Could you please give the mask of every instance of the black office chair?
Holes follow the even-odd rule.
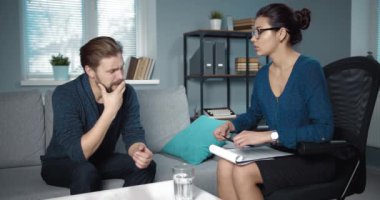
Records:
[[[307,143],[303,142],[298,144],[297,153],[302,156],[311,156],[319,154],[331,155],[335,157],[337,165],[335,179],[330,182],[286,188],[276,191],[265,198],[269,200],[281,199],[298,200],[312,200],[343,199],[348,196],[355,193],[361,193],[365,190],[366,180],[366,143],[371,119],[379,89],[380,69],[380,64],[374,60],[366,57],[349,57],[332,63],[327,65],[324,69],[333,108],[335,132],[334,133],[334,140],[328,143]]]

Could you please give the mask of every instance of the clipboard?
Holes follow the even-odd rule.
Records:
[[[268,146],[256,146],[252,147],[236,148],[228,149],[214,145],[210,145],[209,148],[210,152],[237,165],[244,165],[260,160],[268,160],[273,159],[276,157],[278,157],[294,155],[293,153],[280,151],[272,148]]]

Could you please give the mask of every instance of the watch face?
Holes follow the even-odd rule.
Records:
[[[277,140],[278,138],[278,133],[276,132],[272,132],[271,135],[272,140]]]

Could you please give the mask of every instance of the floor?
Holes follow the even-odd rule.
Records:
[[[352,195],[352,196],[346,198],[346,200],[376,200],[380,199],[380,170],[379,168],[367,167],[367,180],[366,187],[365,191],[361,194]]]

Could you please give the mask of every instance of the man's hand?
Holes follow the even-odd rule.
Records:
[[[153,156],[152,152],[148,149],[144,143],[135,143],[130,147],[128,152],[135,162],[135,164],[138,168],[143,169],[147,167],[151,163]]]
[[[123,94],[125,90],[125,83],[123,80],[117,87],[115,90],[109,93],[107,92],[105,87],[100,83],[98,83],[98,85],[101,91],[103,103],[104,105],[104,111],[109,112],[115,117],[123,102]]]

